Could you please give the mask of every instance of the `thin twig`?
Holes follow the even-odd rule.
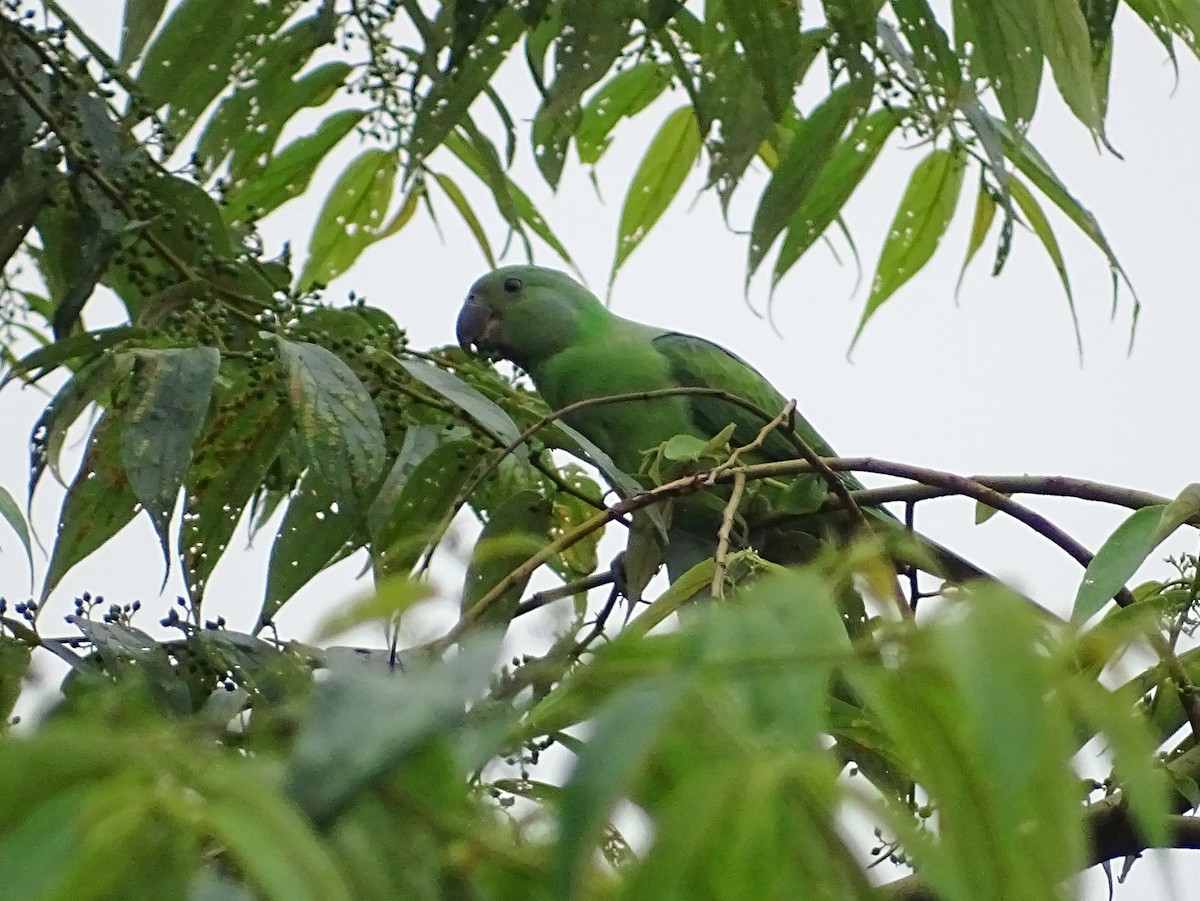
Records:
[[[709,484],[713,483],[720,472],[733,468],[743,454],[760,448],[765,442],[770,433],[781,425],[788,423],[789,429],[794,419],[796,401],[793,399],[787,403],[781,412],[764,424],[754,439],[746,445],[739,446],[732,451],[728,459],[709,471]]]
[[[513,616],[515,618],[531,612],[556,601],[599,587],[613,583],[614,577],[611,571],[594,574],[586,578],[551,589],[535,593],[519,604]]]
[[[744,473],[739,472],[734,475],[733,488],[724,510],[718,534],[718,542],[714,557],[715,566],[710,591],[714,598],[722,598],[725,579],[728,568],[728,553],[733,523],[745,488],[746,480]]]

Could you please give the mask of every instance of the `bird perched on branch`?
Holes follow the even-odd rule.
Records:
[[[586,405],[564,415],[564,420],[609,456],[616,466],[649,487],[648,464],[676,436],[691,436],[693,447],[724,432],[731,448],[744,448],[738,463],[778,462],[809,456],[834,457],[832,449],[801,414],[784,415],[789,403],[759,372],[734,354],[705,339],[632,321],[614,314],[587,289],[565,273],[530,265],[513,265],[490,272],[472,285],[457,321],[457,337],[464,350],[511,361],[526,372],[552,411],[584,401],[623,394],[655,392],[653,397]],[[810,560],[823,541],[848,541],[865,522],[885,535],[901,535],[904,526],[880,507],[858,511],[850,504],[832,510],[823,504],[834,479],[848,491],[863,487],[852,474],[805,474],[773,479],[753,487],[738,512],[736,540],[774,562],[786,564]],[[672,580],[714,552],[728,491],[710,489],[676,500],[670,519],[666,560]],[[926,540],[909,561],[945,580],[958,583],[986,576],[981,570],[949,551]],[[670,394],[668,389],[693,389],[693,393]],[[775,428],[763,429],[777,416]]]

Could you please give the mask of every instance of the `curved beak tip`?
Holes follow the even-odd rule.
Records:
[[[456,337],[461,348],[468,353],[474,352],[478,341],[483,335],[490,319],[490,312],[486,305],[473,296],[468,296],[459,314],[456,324]]]

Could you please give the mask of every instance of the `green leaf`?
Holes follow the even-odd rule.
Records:
[[[1170,504],[1155,504],[1131,513],[1104,542],[1084,573],[1070,618],[1081,623],[1111,600],[1152,552],[1183,524],[1200,515],[1200,484],[1187,485]]]
[[[29,674],[29,666],[31,658],[31,649],[29,645],[8,635],[0,635],[0,734],[6,733],[13,709],[23,690],[23,682]]]
[[[127,67],[140,53],[159,21],[166,6],[166,0],[126,0],[121,33],[121,44],[118,61],[123,66]]]
[[[55,341],[28,354],[10,368],[0,383],[1,387],[16,378],[21,378],[31,385],[65,363],[83,358],[91,358],[125,341],[138,339],[149,334],[146,330],[129,326],[118,326],[112,328],[82,333]]]
[[[414,605],[430,597],[434,593],[428,584],[405,577],[394,577],[382,580],[373,593],[327,615],[316,630],[315,640],[324,641],[365,623],[376,621],[387,623],[393,622]]]
[[[135,496],[151,518],[164,556],[164,585],[168,574],[171,556],[169,523],[192,453],[192,448],[205,422],[220,361],[219,351],[211,346],[173,349],[136,351],[131,385],[134,401],[124,415],[121,446],[121,460]]]
[[[460,439],[445,442],[429,453],[412,468],[391,507],[383,511],[373,532],[372,553],[377,577],[408,574],[431,541],[441,537],[438,527],[452,507],[470,470],[480,459],[480,448],[473,439]],[[397,493],[393,487],[388,493],[393,496]]]
[[[448,176],[440,173],[432,173],[434,179],[445,193],[469,229],[486,261],[491,268],[496,268],[497,264],[495,257],[485,231],[464,193],[454,180]]]
[[[965,158],[961,153],[948,150],[934,150],[921,161],[914,170],[884,243],[866,306],[851,344],[856,343],[868,321],[886,300],[929,260],[945,232],[957,204],[965,166]]]
[[[19,539],[24,549],[30,569],[31,579],[33,572],[33,564],[30,534],[28,526],[19,506],[13,497],[4,487],[0,485],[0,518],[7,522]]]
[[[520,431],[509,415],[498,405],[450,371],[415,359],[400,360],[400,366],[413,377],[465,412],[474,420],[507,444],[515,442],[520,435]]]
[[[412,158],[405,178],[411,177],[416,165],[433,152],[464,118],[524,30],[524,24],[518,10],[507,3],[495,18],[490,21],[471,52],[446,71],[435,73],[432,86],[417,104],[408,145]]]
[[[1071,616],[1072,620],[1079,622],[1085,621],[1102,608],[1121,589],[1153,551],[1187,516],[1180,520],[1174,513],[1168,515],[1168,505],[1152,505],[1136,511],[1124,520],[1102,545],[1088,566],[1076,595]]]
[[[295,81],[288,79],[271,86],[276,93],[265,107],[258,100],[258,91],[248,90],[246,96],[248,107],[241,109],[234,107],[229,111],[227,140],[232,153],[229,163],[229,189],[240,190],[256,179],[275,154],[276,145],[285,127],[303,109],[323,106],[342,89],[346,80],[355,70],[346,62],[330,62],[315,68]],[[203,138],[208,138],[208,131],[222,124],[217,116],[226,110],[223,104],[210,120]]]
[[[980,248],[990,228],[995,216],[997,205],[985,184],[981,181],[976,203],[968,245],[955,287],[955,297],[958,297],[967,268]]]
[[[610,286],[624,262],[650,231],[675,197],[698,159],[703,144],[692,107],[684,106],[669,114],[661,127],[649,144],[645,155],[631,181],[622,210],[618,231],[617,247],[609,279]]]
[[[725,16],[742,46],[745,57],[761,88],[761,92],[773,117],[777,121],[792,109],[794,91],[802,73],[797,70],[796,61],[801,55],[801,12],[799,0],[777,0],[773,2],[740,2],[733,0],[724,4]]]
[[[605,76],[630,39],[630,28],[638,10],[637,0],[611,0],[607,3],[597,4],[591,0],[562,0],[562,26],[555,46],[554,79],[547,89],[540,114],[552,120],[560,120],[578,106],[584,92]]]
[[[207,0],[184,0],[174,10],[146,52],[137,76],[138,86],[152,110],[169,105],[168,123],[176,137],[182,137],[214,98],[226,87],[238,53],[254,47],[256,38],[274,33],[299,5],[295,0],[267,4],[244,0],[215,5]]]
[[[1114,304],[1116,297],[1116,280],[1118,275],[1129,285],[1129,280],[1093,214],[1075,199],[1047,162],[1025,136],[1017,134],[1003,120],[993,120],[1003,140],[1005,154],[1042,194],[1061,210],[1105,256],[1113,273],[1114,285]],[[1138,306],[1135,294],[1135,315]]]
[[[1095,134],[1103,131],[1103,116],[1093,77],[1092,48],[1088,27],[1079,0],[1042,0],[1035,5],[1039,16],[1038,27],[1045,53],[1061,95],[1077,118]]]
[[[636,115],[658,98],[671,80],[671,68],[658,63],[640,62],[635,65],[618,72],[590,97],[583,107],[574,135],[578,155],[582,163],[595,166],[608,148],[612,131],[622,119]]]
[[[325,119],[312,133],[297,139],[273,157],[255,177],[235,186],[226,196],[225,212],[231,222],[257,221],[292,199],[306,191],[316,170],[327,155],[362,119],[365,114],[363,110],[342,110]]]
[[[380,487],[367,513],[367,523],[372,535],[376,535],[389,514],[402,495],[405,486],[414,469],[441,444],[442,430],[434,426],[416,425],[406,429],[402,446]]]
[[[869,97],[863,84],[856,81],[838,88],[814,110],[810,117],[797,125],[788,148],[763,192],[754,216],[751,228],[747,284],[776,239],[806,200],[851,120],[860,113],[863,105]]]
[[[218,843],[236,869],[265,901],[352,901],[354,896],[346,884],[338,862],[298,808],[281,796],[275,784],[262,773],[226,766],[197,767],[196,787],[188,787],[186,798],[182,788],[169,806],[176,817],[198,833]]]
[[[47,598],[68,570],[105,543],[133,519],[138,509],[137,501],[120,460],[121,424],[119,415],[110,411],[104,414],[92,432],[80,469],[68,491],[59,516],[59,529],[42,590],[42,599]]]
[[[849,640],[841,615],[826,583],[810,572],[788,570],[760,579],[739,594],[732,605],[715,605],[688,628],[697,660],[707,673],[719,674],[721,689],[738,697],[737,710],[744,715],[753,732],[765,738],[777,737],[794,747],[813,749],[823,728],[827,703],[825,695],[837,653],[849,651]]]
[[[843,142],[833,151],[813,182],[809,191],[792,214],[774,269],[773,286],[778,284],[785,273],[796,263],[837,217],[867,173],[890,136],[903,117],[905,111],[895,108],[883,108],[862,119]]]
[[[973,48],[972,61],[989,80],[1005,115],[1014,128],[1023,131],[1032,118],[1037,104],[1044,58],[1038,27],[1042,0],[999,0],[987,3],[979,3],[972,0],[952,0],[957,45],[962,48],[970,44]]]
[[[961,64],[958,56],[951,47],[947,36],[927,0],[891,0],[890,5],[898,20],[900,27],[912,51],[912,61],[927,81],[936,86],[952,99],[956,96],[962,81]]]
[[[1031,228],[1042,244],[1050,258],[1058,274],[1066,295],[1076,339],[1078,351],[1082,356],[1083,349],[1076,308],[1064,259],[1052,228],[1039,203],[1026,186],[1017,177],[1011,177],[1010,188],[1013,199],[1028,219]]]
[[[596,844],[618,801],[624,798],[649,762],[649,758],[682,696],[685,685],[680,678],[649,679],[625,689],[597,712],[591,723],[592,732],[561,794],[554,895],[562,898],[577,897],[584,869],[595,852]]]
[[[276,338],[281,358],[287,369],[289,399],[312,466],[330,488],[337,503],[352,511],[364,509],[386,459],[386,442],[378,412],[370,395],[349,366],[333,353],[318,345]]]
[[[551,524],[552,504],[535,489],[525,489],[515,493],[492,511],[474,547],[463,584],[461,610],[464,616],[469,614],[480,600],[514,570],[546,545]],[[474,621],[475,627],[505,628],[514,614],[529,580],[528,576],[514,584],[487,609],[479,612]]]
[[[61,456],[70,428],[89,407],[107,394],[127,372],[132,359],[128,354],[100,355],[81,367],[74,377],[68,380],[44,409],[33,429],[30,441],[30,472],[28,495],[32,497],[47,466],[61,484],[66,485],[61,473]]]
[[[674,580],[666,591],[657,598],[622,631],[622,636],[644,635],[691,600],[710,589],[715,569],[715,561],[710,557],[694,565],[682,575]]]
[[[256,630],[272,621],[278,611],[301,588],[343,554],[351,546],[356,524],[355,519],[344,505],[339,505],[331,489],[311,468],[304,476],[292,496],[273,543],[268,566],[266,588]]]
[[[406,668],[401,678],[386,670],[373,671],[356,664],[332,667],[328,677],[317,685],[308,715],[300,724],[288,766],[287,790],[308,814],[319,822],[327,821],[373,779],[417,749],[432,733],[446,734],[465,718],[467,705],[476,702],[488,684],[499,648],[499,634],[481,633],[462,642],[456,655],[447,661],[417,662]]]
[[[258,390],[248,384],[218,403],[208,426],[195,446],[185,482],[186,498],[180,537],[180,558],[187,587],[194,605],[200,603],[212,572],[228,546],[249,498],[258,490],[284,444],[292,426],[292,415],[273,390]]]
[[[327,284],[350,267],[366,247],[378,240],[391,199],[398,166],[398,158],[394,152],[373,148],[365,151],[349,164],[332,187],[319,214],[309,245],[309,255],[299,280],[302,291],[318,284]]]

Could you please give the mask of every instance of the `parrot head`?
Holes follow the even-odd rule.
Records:
[[[577,335],[581,320],[591,305],[602,306],[587,289],[565,273],[531,265],[512,265],[497,269],[483,276],[472,285],[457,320],[456,331],[458,342],[465,351],[494,359],[508,359],[527,371],[539,361],[547,358],[568,345]]]

